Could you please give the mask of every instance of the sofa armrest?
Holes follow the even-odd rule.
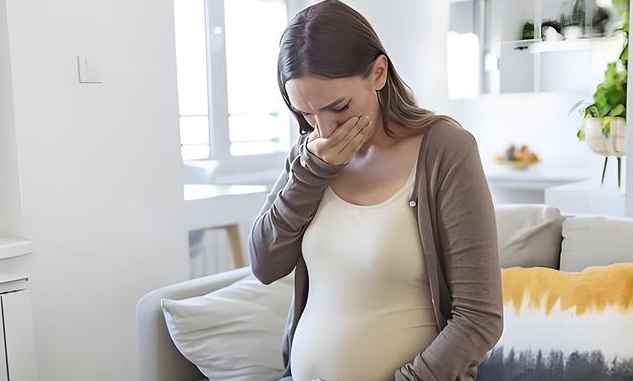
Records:
[[[140,373],[140,381],[190,381],[199,380],[205,378],[194,365],[182,356],[171,340],[164,319],[160,302],[161,298],[182,299],[202,295],[226,287],[251,274],[250,266],[186,281],[185,281],[148,292],[140,298],[136,306],[136,323]]]

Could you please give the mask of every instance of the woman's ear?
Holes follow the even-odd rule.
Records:
[[[379,55],[374,61],[372,71],[372,82],[376,91],[381,90],[385,85],[387,80],[388,68],[388,58],[384,55]]]

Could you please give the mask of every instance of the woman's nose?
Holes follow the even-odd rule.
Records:
[[[315,118],[316,127],[320,137],[323,138],[329,138],[339,125],[340,125],[336,119],[326,115],[316,115]]]

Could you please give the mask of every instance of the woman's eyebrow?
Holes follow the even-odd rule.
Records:
[[[321,111],[328,109],[331,109],[335,107],[337,105],[345,101],[345,97],[341,97],[321,108],[318,110]],[[293,111],[300,113],[304,113],[304,112],[298,109],[291,105],[292,106],[290,106]]]
[[[345,101],[345,98],[342,97],[321,108],[320,107],[320,111],[333,108],[337,105]]]

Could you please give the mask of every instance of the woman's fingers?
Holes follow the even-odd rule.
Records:
[[[354,135],[362,129],[363,119],[364,118],[370,119],[367,117],[362,117],[356,116],[347,120],[347,121],[337,128],[334,131],[328,139],[334,147],[335,146],[340,143],[345,141],[346,138],[351,135]]]
[[[335,165],[347,164],[352,158],[354,154],[358,151],[371,135],[371,119],[367,116],[361,117],[352,117],[340,126],[327,138],[320,138],[313,132],[309,138],[308,149],[318,157],[328,163]]]
[[[353,157],[361,148],[367,141],[371,135],[372,127],[372,123],[368,118],[360,127],[356,135],[348,135],[344,144],[341,148],[340,155],[341,158],[346,158],[348,163]]]

